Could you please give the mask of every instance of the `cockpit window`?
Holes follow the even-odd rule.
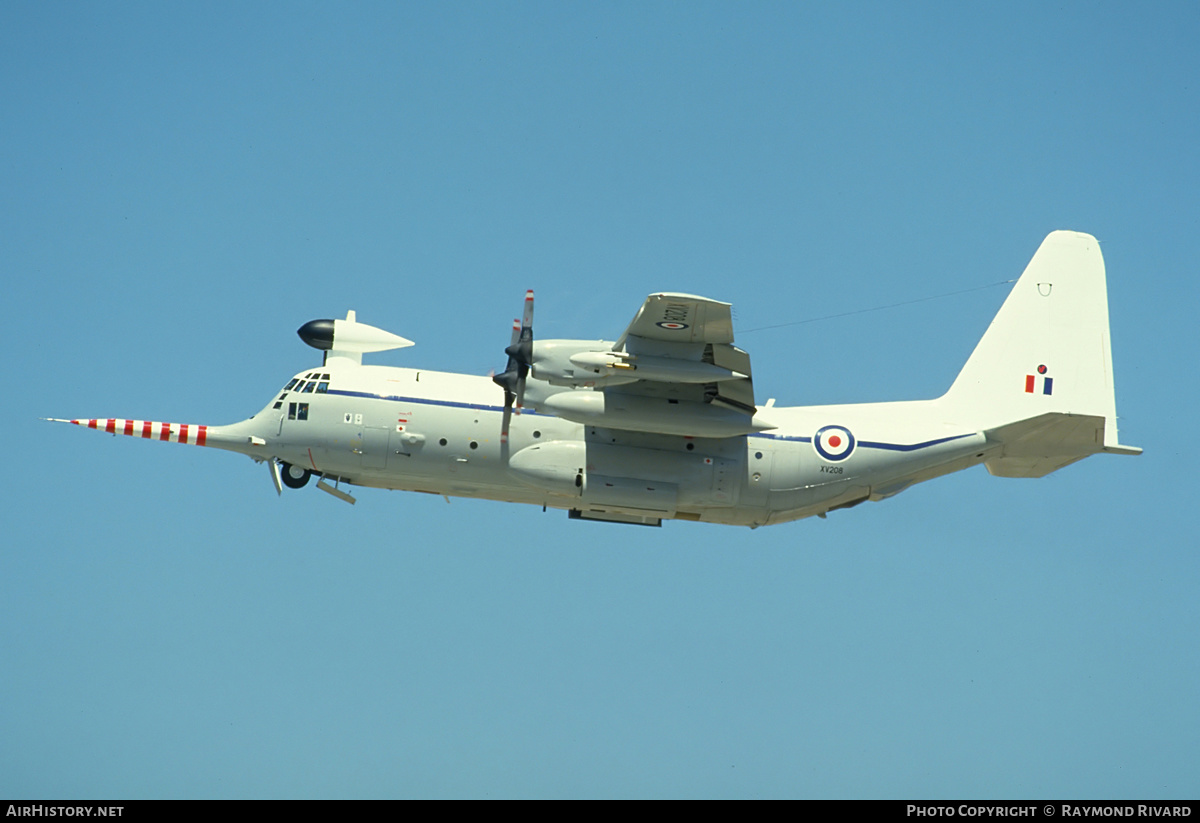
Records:
[[[316,389],[316,393],[327,393],[329,382],[323,381],[318,383]]]
[[[315,383],[311,381],[306,383],[302,391],[304,393],[312,393],[315,387]]]
[[[297,379],[293,379],[288,382],[284,389],[285,392],[290,390],[300,381]]]

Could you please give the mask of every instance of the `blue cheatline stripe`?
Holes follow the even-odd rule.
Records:
[[[478,404],[434,399],[381,394],[369,392],[362,392],[330,389],[326,394],[396,402],[413,403],[452,408],[458,408],[478,411],[503,412],[503,405]],[[524,415],[547,416],[523,407],[520,413]]]
[[[326,394],[389,401],[421,404],[434,406],[503,413],[503,406],[470,403],[393,395],[330,389]],[[857,447],[906,452],[929,447],[971,436],[971,434],[962,434],[913,444],[897,444],[869,441],[857,441]],[[792,442],[812,443],[812,436],[788,436],[762,432],[746,435],[750,437]],[[520,414],[550,417],[557,415],[548,415],[525,408]]]
[[[896,451],[912,451],[945,443],[972,436],[973,433],[951,436],[910,445],[900,444],[894,444],[878,442],[862,441],[857,442],[859,447],[872,448]]]
[[[899,444],[871,441],[857,441],[857,448],[870,448],[904,452],[913,451],[972,436],[972,434],[961,434],[914,444]],[[747,436],[773,440],[808,443],[812,441],[812,437],[775,435],[768,433],[755,433]]]

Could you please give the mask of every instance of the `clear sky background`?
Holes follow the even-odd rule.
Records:
[[[7,3],[0,5],[0,254],[8,364],[3,416],[6,465],[0,485],[0,797],[792,797],[1195,798],[1200,792],[1200,626],[1196,453],[1187,444],[1196,408],[1200,163],[1200,6],[1193,2],[1127,3]],[[752,354],[758,398],[793,404],[931,398],[950,385],[1016,278],[1046,234],[1063,227],[1097,235],[1107,261],[1121,442],[1146,448],[1141,458],[1097,456],[1039,481],[991,478],[981,467],[824,519],[753,530],[675,522],[653,529],[576,522],[537,508],[362,489],[353,508],[310,487],[277,499],[265,468],[235,454],[109,436],[39,421],[39,417],[117,417],[219,424],[253,415],[291,374],[320,361],[294,334],[303,322],[356,309],[360,319],[418,342],[374,361],[480,374],[499,367],[525,288],[536,288],[538,336],[614,337],[650,291],[683,290],[734,303],[738,343]],[[979,288],[967,294],[754,333],[749,330]]]

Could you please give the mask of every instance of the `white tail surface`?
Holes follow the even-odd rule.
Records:
[[[1029,465],[1011,473],[1033,477],[1096,452],[1137,453],[1141,450],[1118,446],[1105,268],[1098,241],[1088,234],[1056,230],[1044,240],[948,392],[940,401],[949,417],[1005,442],[1019,430],[1010,425],[1040,417],[1039,425],[1019,427],[1022,455],[1009,458],[1028,462],[1039,449],[1038,429],[1047,432],[1046,457],[1063,458],[1043,461],[1042,470],[1028,471]],[[1078,426],[1071,425],[1072,436],[1064,438],[1062,425],[1046,427],[1046,414],[1094,418],[1092,443],[1080,441]],[[1000,458],[987,464],[994,474],[1008,474],[1019,467]]]

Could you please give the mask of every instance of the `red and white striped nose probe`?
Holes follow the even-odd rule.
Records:
[[[185,424],[110,418],[106,419],[75,419],[71,420],[52,418],[44,418],[50,421],[69,423],[114,434],[120,434],[154,440],[183,443],[203,446],[206,445],[208,425]]]

